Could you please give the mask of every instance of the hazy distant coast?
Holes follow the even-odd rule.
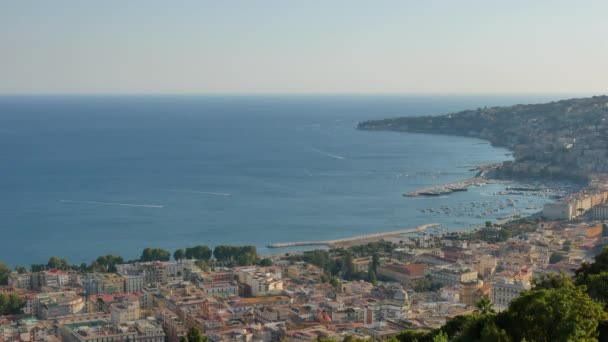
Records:
[[[566,178],[584,180],[592,173],[608,173],[608,136],[601,133],[608,130],[608,96],[595,96],[590,98],[571,99],[542,104],[520,105],[501,107],[487,107],[436,116],[403,117],[361,122],[356,127],[361,130],[380,131],[392,131],[441,134],[474,137],[488,140],[495,146],[505,147],[513,151],[514,161],[505,161],[497,173],[504,176],[539,176],[545,178]]]

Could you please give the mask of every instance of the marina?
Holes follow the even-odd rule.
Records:
[[[403,196],[411,197],[422,196],[437,196],[446,195],[454,192],[467,191],[467,188],[474,185],[481,186],[488,182],[487,176],[489,172],[500,167],[501,163],[493,163],[491,164],[483,164],[471,169],[470,171],[478,171],[478,173],[475,177],[441,185],[436,185],[426,188],[417,190],[403,194]]]

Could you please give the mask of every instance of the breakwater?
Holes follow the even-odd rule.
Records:
[[[463,180],[453,182],[441,185],[435,185],[431,187],[417,190],[403,194],[403,196],[413,197],[418,196],[438,196],[460,191],[467,191],[468,186],[476,185],[480,185],[484,183],[488,180],[488,173],[499,168],[502,163],[493,163],[491,164],[486,164],[480,165],[472,169],[471,171],[478,171],[478,173],[475,177]]]
[[[340,239],[317,241],[309,241],[289,242],[275,243],[267,245],[268,248],[281,248],[301,246],[322,246],[333,247],[344,244],[356,244],[359,242],[367,242],[371,240],[381,239],[381,238],[406,234],[421,232],[427,229],[436,227],[440,224],[426,224],[417,227],[408,229],[386,232],[363,235]]]

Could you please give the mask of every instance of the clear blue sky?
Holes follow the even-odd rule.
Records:
[[[608,1],[529,0],[525,1],[451,0],[287,1],[244,0],[240,1],[111,1],[54,1],[5,0],[0,2],[0,93],[560,93],[603,93],[608,87]]]

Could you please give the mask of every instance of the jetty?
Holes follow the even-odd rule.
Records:
[[[413,197],[420,196],[437,196],[446,195],[454,192],[463,191],[467,191],[468,186],[477,185],[481,185],[488,180],[487,176],[490,171],[495,170],[500,167],[501,163],[494,163],[490,164],[485,164],[474,167],[469,171],[478,171],[477,176],[467,179],[453,182],[441,185],[436,185],[426,188],[417,190],[403,194],[403,196]]]
[[[280,243],[275,243],[267,245],[268,248],[281,248],[301,246],[319,246],[334,247],[349,244],[355,245],[361,243],[365,243],[381,239],[385,237],[404,235],[404,234],[419,233],[425,231],[426,229],[438,227],[440,224],[426,224],[417,227],[408,229],[386,232],[376,233],[351,237],[333,240],[315,241],[284,242]]]

